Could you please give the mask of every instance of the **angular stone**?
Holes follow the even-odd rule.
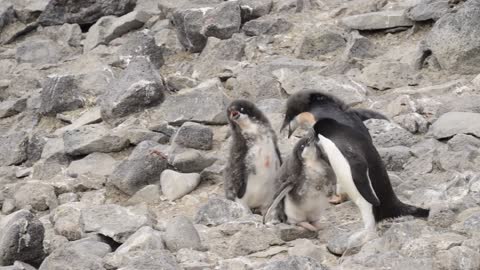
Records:
[[[69,125],[56,130],[54,135],[62,135],[65,131],[72,130],[79,128],[86,125],[98,123],[102,121],[101,116],[100,109],[99,107],[95,107],[88,110],[83,113]]]
[[[201,52],[205,46],[207,41],[207,38],[202,32],[204,21],[205,12],[213,8],[209,7],[204,7],[202,8],[192,8],[182,9],[176,10],[173,14],[173,23],[175,27],[178,38],[183,47],[188,51],[194,53]]]
[[[279,245],[283,243],[283,241],[277,237],[275,233],[269,229],[263,228],[244,228],[233,236],[231,240],[231,244],[228,251],[233,257],[239,256],[243,256],[248,255],[252,253],[264,250],[273,245]]]
[[[185,173],[201,172],[204,169],[212,165],[217,159],[213,157],[208,157],[204,154],[197,150],[189,149],[173,156],[170,162],[173,167],[180,172]]]
[[[125,131],[125,137],[129,140],[131,144],[136,145],[137,145],[144,141],[153,141],[161,144],[165,144],[169,143],[170,139],[170,137],[162,133],[151,131],[147,129],[136,128],[132,129],[129,129]]]
[[[452,139],[448,140],[447,145],[449,146],[449,150],[456,151],[468,150],[472,150],[479,149],[480,147],[480,139],[474,136],[465,134],[456,134]]]
[[[150,270],[154,269],[171,270],[180,270],[180,268],[175,260],[175,257],[167,250],[153,250],[137,251],[131,252],[118,256],[111,261],[107,261],[107,265],[109,266],[109,269],[128,270]]]
[[[155,39],[152,35],[150,31],[146,30],[142,30],[134,33],[128,37],[126,41],[119,49],[118,54],[121,60],[128,63],[134,58],[138,56],[143,56],[149,59],[156,69],[158,69],[162,66],[164,62],[163,55],[163,49],[155,43]]]
[[[204,18],[204,22],[203,27],[201,31],[206,37],[215,37],[221,39],[227,39],[231,38],[233,34],[239,32],[240,27],[241,23],[241,17],[240,6],[237,1],[228,1],[220,4],[216,6],[212,9],[207,11]]]
[[[103,125],[97,124],[93,125],[89,125],[65,132],[63,136],[65,149],[65,153],[72,156],[87,155],[94,152],[98,152],[107,153],[120,151],[128,146],[128,141],[126,138],[120,137],[112,132]]]
[[[59,62],[63,56],[62,48],[55,42],[51,40],[47,39],[41,39],[43,40],[26,41],[17,46],[16,51],[15,57],[18,63],[29,63],[41,65],[44,64],[54,64]]]
[[[269,72],[259,67],[255,67],[251,68],[247,68],[241,71],[236,78],[232,78],[227,81],[227,86],[229,89],[234,90],[231,93],[232,98],[241,99],[246,99],[252,101],[260,101],[264,99],[279,98],[282,96],[282,89],[278,79]],[[229,88],[228,84],[232,84]]]
[[[204,150],[211,150],[213,146],[213,131],[207,126],[196,123],[186,122],[180,128],[177,132],[173,139],[173,142],[184,147],[197,149]]]
[[[84,234],[83,224],[81,215],[82,205],[78,203],[68,203],[62,205],[58,207],[53,211],[51,216],[51,220],[54,224],[54,228],[56,233],[65,237],[70,241],[80,240]]]
[[[85,158],[78,160],[72,161],[67,169],[67,174],[71,176],[77,176],[86,174],[100,176],[108,176],[112,174],[118,162],[108,154],[100,153],[95,153],[88,154]]]
[[[241,205],[235,202],[227,200],[223,198],[216,197],[210,199],[207,203],[201,206],[198,210],[195,216],[195,223],[209,226],[210,225],[216,226],[227,222],[235,220],[244,216],[248,214],[248,211]]]
[[[424,1],[419,1],[419,3],[412,7],[407,10],[406,15],[409,18],[414,21],[418,21],[437,20],[441,18],[442,16],[446,14],[451,10],[450,5],[448,0],[422,0]]]
[[[0,165],[3,166],[17,165],[21,163],[27,159],[27,151],[28,138],[26,132],[18,132],[13,134],[0,136],[0,151],[3,155],[0,155]]]
[[[293,24],[284,18],[276,16],[267,16],[249,21],[243,25],[242,30],[247,36],[273,35],[276,35],[288,32],[293,26]]]
[[[352,31],[350,36],[348,37],[345,51],[348,58],[373,58],[376,54],[376,47],[368,38],[361,35],[356,31]]]
[[[55,193],[54,188],[50,185],[41,182],[35,181],[31,181],[33,182],[28,182],[20,187],[15,193],[14,197],[16,206],[19,209],[31,206],[34,210],[39,211],[52,210],[58,206],[58,202]]]
[[[343,24],[351,29],[362,30],[379,30],[405,26],[412,26],[413,22],[405,16],[405,10],[391,10],[387,11],[382,11],[349,16],[342,18],[341,21]]]
[[[178,125],[188,121],[210,124],[226,124],[227,122],[225,110],[228,105],[229,101],[228,97],[224,94],[222,83],[217,79],[212,79],[204,82],[194,88],[188,89],[184,89],[166,98],[158,112],[155,112],[157,118],[164,120],[171,124]]]
[[[161,191],[159,186],[157,185],[147,185],[135,193],[128,201],[129,204],[138,204],[142,203],[153,204],[159,203],[161,199],[160,197]]]
[[[261,17],[268,14],[271,10],[273,5],[273,1],[271,0],[240,0],[239,2],[241,10],[242,20],[242,22],[244,22]]]
[[[380,148],[377,149],[381,157],[385,164],[386,169],[389,171],[402,171],[403,167],[413,155],[408,147],[402,146],[392,146],[394,147]]]
[[[346,39],[341,32],[336,29],[332,27],[328,29],[323,28],[319,29],[314,29],[313,31],[309,31],[305,33],[300,43],[295,52],[297,57],[303,59],[310,59],[319,56],[325,55],[333,52],[342,48],[346,46]]]
[[[160,232],[155,230],[147,226],[142,227],[132,235],[115,251],[115,255],[119,255],[124,254],[131,252],[138,251],[159,250],[163,250],[165,247],[163,238]]]
[[[462,112],[449,112],[440,116],[432,125],[429,131],[429,134],[433,135],[435,138],[440,139],[448,138],[458,134],[469,134],[480,138],[480,113]]]
[[[112,81],[109,86],[109,90],[103,95],[101,103],[101,112],[103,120],[114,120],[159,104],[164,100],[164,93],[165,87],[161,77],[154,68],[148,59],[144,57],[136,57],[127,67],[119,79]]]
[[[378,147],[383,147],[404,146],[409,147],[418,142],[419,138],[414,136],[409,132],[397,125],[387,120],[375,119],[370,119],[364,122],[368,129],[372,137],[374,144]]]
[[[167,162],[164,155],[155,149],[158,143],[150,141],[143,141],[134,149],[128,158],[120,163],[115,169],[109,180],[114,185],[119,189],[127,194],[132,195],[145,186],[159,181],[161,172],[167,167]]]
[[[162,192],[167,198],[172,201],[181,198],[192,191],[197,187],[200,182],[200,174],[196,173],[192,173],[184,174],[176,172],[172,170],[164,170],[160,176],[160,180]]]
[[[102,17],[110,15],[119,16],[123,15],[133,10],[135,6],[136,0],[100,0],[102,1],[92,0],[83,1],[69,0],[65,1],[59,0],[51,0],[40,16],[39,21],[41,25],[61,25],[65,23],[75,23],[81,25],[90,25],[94,23]]]
[[[188,248],[196,250],[202,250],[203,248],[200,237],[192,222],[188,218],[184,216],[178,216],[171,220],[167,226],[165,234],[165,242],[167,247],[170,251],[175,252],[179,250],[184,248]]]
[[[29,263],[36,264],[40,263],[44,256],[43,248],[44,232],[44,227],[33,214],[26,210],[20,210],[2,218],[0,224],[0,264],[1,266],[14,264],[12,263],[17,260]]]
[[[480,48],[480,29],[478,26],[480,23],[480,3],[477,1],[467,1],[457,12],[447,14],[437,21],[426,38],[427,47],[438,61],[439,65],[444,69],[451,70],[461,74],[478,74],[480,71],[479,56],[478,51]]]
[[[370,87],[374,88],[381,91],[389,89],[401,87],[405,85],[406,83],[411,85],[416,83],[416,73],[413,68],[409,65],[404,63],[391,61],[383,61],[381,62],[374,62],[367,66],[362,70],[362,74],[359,79],[365,84]]]
[[[449,269],[476,269],[480,268],[480,253],[473,250],[467,247],[463,246],[457,246],[445,251],[440,251],[436,254],[435,259],[436,265],[436,269],[446,270]]]
[[[287,224],[279,224],[275,227],[278,229],[278,233],[281,240],[288,242],[301,238],[315,238],[318,236],[318,232],[312,231],[307,230],[301,227]]]
[[[3,118],[10,117],[19,113],[20,113],[25,110],[27,103],[27,99],[23,98],[18,98],[20,99],[10,99],[0,103],[0,119]]]
[[[123,243],[134,233],[140,228],[144,226],[149,226],[153,225],[154,221],[152,218],[145,214],[133,212],[132,210],[113,204],[108,204],[104,205],[95,205],[82,209],[82,216],[85,232],[96,232],[111,238],[116,242]]]
[[[40,112],[43,114],[50,115],[54,115],[58,113],[77,109],[84,106],[84,101],[80,95],[78,87],[76,82],[74,76],[70,75],[53,75],[48,77],[44,83],[40,99],[41,97]]]

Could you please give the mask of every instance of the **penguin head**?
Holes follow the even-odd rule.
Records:
[[[313,137],[308,136],[303,138],[298,141],[294,148],[294,153],[297,159],[301,160],[302,161],[311,160],[326,159],[323,155],[322,149],[318,146]]]
[[[238,127],[242,130],[253,130],[257,124],[269,124],[268,120],[264,114],[251,102],[246,100],[234,100],[227,108],[227,116],[229,123],[235,127]]]
[[[301,91],[294,94],[287,100],[285,117],[281,129],[281,133],[288,125],[288,136],[289,138],[298,127],[310,127],[314,125],[317,119],[316,111],[323,106],[330,104],[335,104],[341,107],[347,106],[340,100],[332,95],[312,90],[304,90],[306,91]]]

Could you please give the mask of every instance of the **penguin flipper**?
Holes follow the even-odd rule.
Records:
[[[265,222],[271,214],[271,213],[278,205],[289,192],[293,189],[293,185],[291,184],[289,184],[285,186],[274,199],[272,203],[263,217],[263,224],[265,224]]]
[[[357,189],[360,193],[363,198],[367,201],[374,206],[380,206],[380,201],[377,196],[374,190],[370,177],[368,166],[365,160],[359,156],[354,153],[350,152],[347,154],[349,162],[352,176],[355,185]]]

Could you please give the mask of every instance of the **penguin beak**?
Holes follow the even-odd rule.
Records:
[[[238,120],[240,116],[240,113],[238,111],[234,110],[233,109],[230,113],[230,118],[234,120]]]
[[[298,123],[296,118],[295,118],[291,121],[289,121],[285,119],[284,123],[283,123],[281,128],[280,131],[281,133],[288,125],[288,133],[287,138],[290,138],[294,132],[297,128],[298,127]]]

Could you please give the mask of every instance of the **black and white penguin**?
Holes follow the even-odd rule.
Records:
[[[340,99],[332,95],[312,90],[306,90],[297,92],[289,97],[286,104],[286,112],[281,131],[288,127],[288,137],[290,137],[297,128],[301,126],[308,128],[313,126],[318,119],[323,118],[332,118],[341,123],[357,130],[366,136],[370,141],[371,139],[368,129],[362,122],[368,119],[388,119],[383,115],[374,111],[366,109],[355,109],[350,107]],[[330,202],[336,204],[346,200],[346,196],[341,185],[337,185],[336,194],[330,200]]]
[[[376,222],[386,219],[409,215],[417,217],[428,217],[429,210],[406,204],[400,201],[394,192],[385,166],[381,158],[369,137],[358,130],[331,118],[321,118],[314,125],[315,136],[317,143],[325,153],[335,173],[337,182],[341,184],[344,190],[352,201],[357,205],[361,213],[362,219],[367,230],[374,231]]]
[[[335,175],[328,162],[326,155],[316,143],[313,137],[309,138],[303,138],[297,142],[292,153],[289,157],[282,165],[277,175],[276,182],[276,191],[274,201],[268,210],[264,217],[264,224],[274,211],[276,218],[282,222],[300,226],[312,231],[317,231],[320,227],[320,218],[328,204],[328,194],[333,192],[333,188],[335,183]]]
[[[229,158],[224,173],[225,179],[224,186],[227,199],[237,201],[253,211],[259,210],[261,214],[264,214],[273,200],[275,189],[275,176],[282,163],[281,156],[277,144],[277,137],[269,121],[263,113],[252,103],[246,100],[235,100],[227,108],[228,119],[232,133],[232,139]]]

